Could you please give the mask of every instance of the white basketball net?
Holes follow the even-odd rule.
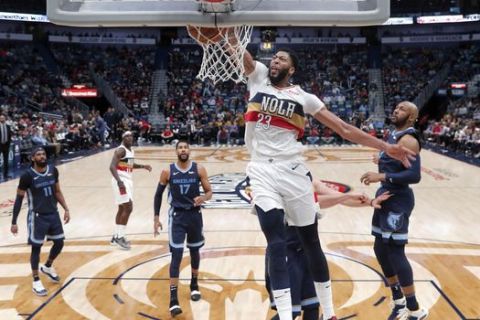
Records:
[[[203,57],[200,71],[197,77],[202,80],[211,79],[214,83],[231,80],[237,83],[246,81],[244,77],[244,69],[243,58],[252,33],[253,27],[244,25],[225,28],[219,28],[222,32],[215,38],[221,37],[220,41],[206,41],[205,43],[197,41],[198,44],[202,46],[203,50]],[[202,35],[200,26],[193,26],[199,35]],[[190,36],[195,39],[190,32]]]

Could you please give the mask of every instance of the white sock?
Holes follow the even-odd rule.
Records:
[[[324,319],[329,319],[335,315],[333,303],[332,290],[331,286],[331,282],[330,280],[326,282],[314,282],[316,293],[323,311],[324,317]]]
[[[117,236],[117,238],[120,238],[125,237],[125,231],[126,227],[125,225],[121,225],[117,224],[116,226],[117,232],[116,230]]]
[[[285,288],[287,289],[273,290],[272,291],[272,292],[277,310],[280,320],[292,320],[292,304],[291,297],[290,288]]]

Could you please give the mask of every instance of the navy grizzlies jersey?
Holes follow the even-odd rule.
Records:
[[[190,166],[187,170],[183,171],[178,168],[175,163],[170,165],[169,192],[169,202],[172,207],[176,209],[183,209],[187,210],[194,209],[200,209],[200,207],[196,208],[194,206],[194,198],[200,195],[200,191],[199,187],[200,179],[198,172],[198,168],[196,162],[191,162]]]
[[[401,162],[397,160],[392,158],[385,153],[381,151],[378,164],[380,173],[395,173],[400,172],[405,170],[405,168]],[[418,135],[416,131],[412,126],[406,129],[398,132],[393,131],[388,140],[388,143],[393,144],[397,144],[400,139],[405,135],[411,135],[417,139],[420,145],[420,141]],[[408,187],[408,184],[396,184],[386,181],[381,184],[387,188],[397,188]],[[419,155],[416,156],[419,157]]]
[[[43,173],[36,172],[32,166],[20,177],[19,185],[19,189],[27,192],[28,200],[29,210],[38,213],[52,213],[57,212],[57,200],[55,194],[55,185],[58,181],[58,170],[53,166],[47,165],[46,171]]]

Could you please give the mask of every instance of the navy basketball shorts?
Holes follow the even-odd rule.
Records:
[[[204,245],[203,222],[202,213],[197,210],[182,211],[171,208],[169,212],[169,224],[168,228],[170,249],[183,249],[184,247],[185,238],[187,239],[187,248],[199,248]]]
[[[376,196],[388,191],[394,195],[380,205],[383,207],[380,209],[375,209],[372,220],[372,235],[382,238],[385,243],[389,242],[391,238],[395,244],[404,244],[408,243],[408,236],[409,218],[414,207],[414,197],[412,189],[408,188],[390,190],[382,187],[377,190]]]
[[[35,245],[39,246],[43,245],[44,239],[47,238],[47,240],[55,240],[64,239],[64,233],[61,219],[58,212],[48,213],[37,213],[30,211],[27,216],[28,238],[28,243],[31,245]]]
[[[316,293],[313,279],[308,268],[308,264],[307,259],[303,250],[298,251],[292,248],[287,248],[287,254],[288,260],[287,264],[290,280],[290,284],[293,312],[296,316],[300,314],[303,309],[310,309],[319,308],[319,302]],[[274,301],[271,298],[271,308],[276,309]]]

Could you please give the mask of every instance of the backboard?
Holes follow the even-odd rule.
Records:
[[[228,12],[220,13],[208,13],[202,10],[202,4],[195,0],[47,0],[47,14],[50,21],[58,25],[86,26],[183,26],[190,24],[205,26],[224,26],[243,25],[266,26],[360,26],[381,24],[389,18],[390,10],[390,0],[233,0]]]

